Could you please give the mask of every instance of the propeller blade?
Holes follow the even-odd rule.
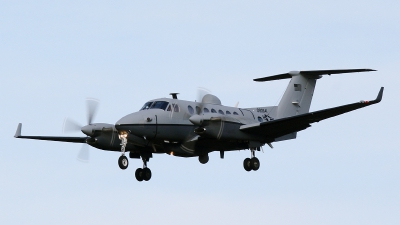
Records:
[[[211,92],[211,91],[207,89],[202,87],[198,87],[197,90],[197,102],[200,102],[201,103],[203,99],[203,98],[206,94],[210,94]]]
[[[78,160],[82,162],[87,163],[89,162],[89,145],[87,144],[83,144],[81,148],[77,157],[77,161]]]
[[[68,132],[74,132],[81,131],[81,127],[82,127],[80,124],[73,120],[68,118],[65,118],[63,126],[63,133]]]
[[[99,100],[92,98],[88,98],[86,99],[87,111],[87,124],[92,124],[93,119],[95,116],[96,115],[99,103]]]

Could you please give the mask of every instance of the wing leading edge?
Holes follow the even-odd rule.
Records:
[[[30,139],[40,140],[53,141],[65,142],[80,143],[86,143],[86,141],[88,137],[66,137],[48,136],[22,136],[21,134],[22,124],[20,123],[19,122],[18,127],[16,133],[14,136],[15,138]]]
[[[382,86],[376,99],[371,101],[362,101],[355,103],[322,110],[303,114],[295,116],[279,119],[267,122],[258,123],[240,126],[240,130],[244,132],[261,134],[265,134],[269,138],[277,138],[284,135],[303,130],[311,126],[310,124],[316,122],[346,113],[355,110],[378,103],[381,101],[383,94],[384,87]]]

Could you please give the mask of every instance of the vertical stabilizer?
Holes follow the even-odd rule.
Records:
[[[282,98],[277,108],[277,119],[282,118],[303,114],[309,112],[310,106],[316,84],[316,79],[312,77],[306,76],[299,73],[291,72],[292,77]]]

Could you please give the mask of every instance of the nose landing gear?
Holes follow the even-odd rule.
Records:
[[[121,169],[124,170],[128,167],[129,163],[129,162],[126,156],[125,155],[125,150],[127,143],[127,135],[126,133],[118,135],[120,140],[121,140],[121,149],[122,155],[119,157],[118,164]]]
[[[246,171],[250,171],[252,170],[257,171],[259,169],[260,165],[260,161],[255,156],[255,150],[252,149],[251,152],[251,158],[246,158],[243,163],[244,168]]]

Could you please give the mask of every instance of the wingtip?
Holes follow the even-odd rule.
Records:
[[[17,138],[21,136],[22,123],[19,123],[15,134],[14,137]]]

